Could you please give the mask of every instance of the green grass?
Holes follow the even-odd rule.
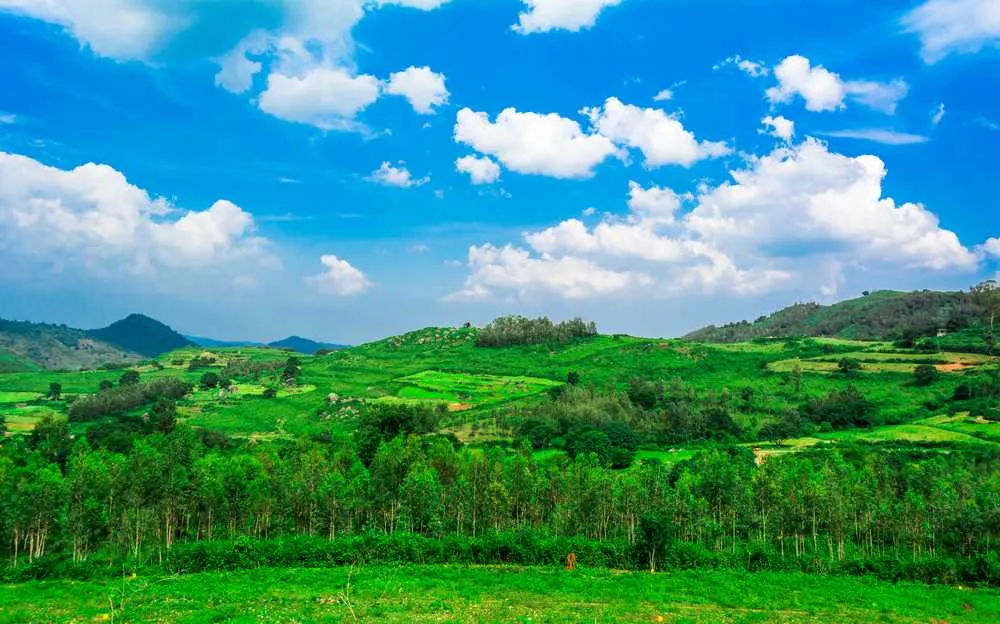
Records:
[[[39,392],[7,391],[0,391],[0,405],[5,404],[14,404],[37,400],[43,397]]]
[[[631,573],[580,568],[575,573],[552,568],[405,566],[319,569],[261,569],[245,572],[211,573],[161,578],[137,578],[106,582],[35,582],[0,587],[0,623],[139,622],[180,623],[223,622],[494,622],[541,623],[588,622],[745,623],[758,622],[844,624],[857,622],[983,624],[1000,621],[1000,595],[996,591],[796,574],[707,571],[655,573]]]
[[[0,408],[0,412],[4,416],[8,430],[13,434],[26,434],[31,432],[37,422],[47,415],[59,416],[60,412],[48,406],[36,406],[30,405],[22,407],[8,407]]]
[[[965,433],[919,424],[905,424],[900,425],[880,427],[870,430],[850,430],[828,433],[819,433],[814,436],[821,440],[844,441],[862,441],[873,442],[902,441],[932,443],[938,442],[955,443],[990,444],[990,442],[984,441]]]

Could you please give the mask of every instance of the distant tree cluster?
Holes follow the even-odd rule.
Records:
[[[521,316],[504,316],[496,319],[486,326],[479,330],[476,345],[482,347],[498,347],[552,343],[564,344],[578,338],[593,336],[597,334],[597,328],[595,323],[576,318],[569,321],[554,323],[547,317],[529,318]]]
[[[82,422],[95,420],[108,416],[122,415],[135,408],[162,399],[170,399],[175,400],[183,397],[193,389],[192,383],[173,377],[162,377],[147,382],[122,385],[116,388],[107,388],[95,395],[79,398],[70,405],[68,416],[71,421]]]

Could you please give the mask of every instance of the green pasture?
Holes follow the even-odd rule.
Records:
[[[855,624],[859,622],[989,624],[1000,621],[1000,595],[997,590],[874,581],[862,578],[832,577],[794,573],[748,573],[718,570],[639,573],[591,569],[581,560],[577,569],[482,566],[382,566],[316,569],[272,569],[159,577],[139,577],[100,582],[46,581],[0,586],[0,623],[141,622],[177,623],[226,622],[412,622],[611,623],[615,622],[669,623],[778,623]]]

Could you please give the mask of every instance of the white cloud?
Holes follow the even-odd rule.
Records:
[[[367,178],[370,181],[385,185],[406,188],[424,185],[430,181],[430,177],[415,179],[406,167],[404,162],[400,161],[396,167],[387,161],[382,163],[380,167]]]
[[[770,71],[762,62],[758,62],[743,58],[738,54],[727,58],[722,62],[713,66],[713,70],[718,70],[730,65],[735,65],[741,71],[755,78],[768,75]]]
[[[488,157],[479,157],[468,155],[456,160],[456,170],[470,175],[471,182],[475,185],[486,184],[491,184],[499,179],[501,173],[499,165]]]
[[[905,15],[902,22],[906,30],[919,36],[922,44],[922,55],[926,63],[935,63],[951,54],[976,53],[986,47],[1000,45],[1000,4],[995,0],[928,0]]]
[[[311,279],[321,294],[342,297],[354,296],[362,293],[371,288],[372,284],[361,271],[354,267],[347,261],[339,258],[335,255],[330,254],[321,256],[320,261],[325,267],[325,271]]]
[[[308,124],[325,130],[346,128],[351,125],[352,117],[379,98],[381,82],[371,75],[350,76],[344,69],[317,67],[299,77],[276,73],[269,74],[267,89],[260,95],[259,104],[261,110],[284,120]]]
[[[567,299],[585,299],[616,294],[634,287],[650,283],[648,276],[628,271],[618,271],[601,268],[589,261],[571,257],[538,259],[532,257],[527,251],[508,245],[502,248],[487,244],[470,247],[467,265],[470,269],[470,274],[462,289],[444,299],[452,301],[461,301],[489,299],[498,291],[512,292],[523,298],[553,295]]]
[[[215,80],[219,86],[235,93],[251,92],[256,74],[267,73],[266,89],[255,98],[261,110],[285,120],[313,125],[325,130],[364,131],[366,127],[355,119],[356,115],[379,98],[385,85],[376,77],[358,73],[352,57],[355,48],[352,31],[368,12],[389,4],[427,11],[440,7],[448,0],[283,0],[284,22],[279,30],[251,32],[228,53],[217,60],[220,68]],[[448,100],[443,77],[425,68],[411,67],[391,75],[385,92],[406,97],[417,112],[428,113]]]
[[[1000,260],[1000,237],[994,237],[996,238],[991,238],[981,245],[977,249],[983,256],[997,260]]]
[[[446,104],[450,95],[445,85],[445,78],[443,74],[433,72],[429,67],[416,67],[412,66],[403,71],[392,73],[386,87],[386,93],[406,97],[415,111],[420,114],[430,114],[434,112],[434,108]]]
[[[150,3],[137,0],[0,0],[0,11],[11,11],[63,27],[80,43],[87,46],[97,55],[120,60],[144,59],[157,50],[167,37],[184,25],[184,19],[164,13]]]
[[[762,124],[771,129],[766,133],[771,136],[778,138],[789,144],[794,136],[794,122],[782,116],[774,117],[768,116],[762,119]]]
[[[633,213],[641,222],[659,226],[673,224],[676,216],[681,207],[681,199],[672,189],[654,186],[649,188],[644,188],[636,182],[629,181],[629,207]]]
[[[942,102],[938,107],[934,113],[932,117],[932,122],[935,126],[940,124],[946,115],[946,107]]]
[[[724,142],[699,142],[691,132],[685,129],[679,120],[659,109],[643,108],[625,104],[616,98],[608,98],[603,107],[585,109],[581,112],[587,115],[597,132],[618,144],[641,150],[645,158],[645,167],[650,168],[671,164],[687,166],[704,159],[728,154],[730,150]]]
[[[814,112],[833,111],[845,108],[845,99],[849,98],[870,108],[893,115],[899,101],[908,94],[909,87],[903,80],[896,80],[886,83],[870,81],[843,81],[839,75],[819,65],[813,66],[808,58],[798,55],[793,55],[786,58],[773,70],[779,85],[768,89],[766,95],[772,104],[789,102],[797,96],[801,96],[805,102],[806,109]]]
[[[519,22],[511,28],[521,34],[542,33],[560,29],[575,32],[593,27],[604,8],[620,5],[621,0],[522,0],[527,10],[519,14]]]
[[[652,100],[658,102],[669,101],[673,99],[674,95],[673,91],[670,89],[663,89],[655,95]]]
[[[12,125],[18,123],[18,117],[13,114],[0,114],[0,125]]]
[[[898,103],[909,93],[909,85],[900,78],[887,83],[881,83],[870,81],[845,81],[844,86],[847,96],[868,107],[887,114],[895,114]]]
[[[581,212],[584,217],[588,217],[593,216],[597,214],[597,209],[594,207],[588,207]]]
[[[844,130],[822,133],[826,136],[855,139],[866,140],[889,145],[905,145],[925,143],[931,140],[925,136],[908,133],[899,132],[887,129],[858,129],[856,130]]]
[[[681,214],[681,197],[669,189],[629,184],[630,211],[623,216],[608,215],[592,227],[573,217],[545,230],[524,233],[526,247],[484,245],[470,248],[468,281],[458,295],[468,297],[524,296],[541,293],[568,298],[594,298],[609,294],[643,296],[719,292],[752,297],[784,288],[833,295],[847,270],[924,271],[974,271],[979,259],[950,231],[942,229],[935,215],[919,204],[898,203],[882,194],[882,181],[886,173],[884,163],[874,156],[849,157],[829,151],[824,144],[809,138],[800,145],[779,147],[768,155],[751,160],[747,168],[731,172],[732,180],[716,187],[702,187],[691,211]],[[577,273],[570,284],[555,276],[565,274],[571,266]],[[1000,243],[989,243],[991,251]]]
[[[480,152],[494,157],[508,169],[517,173],[543,175],[559,178],[586,178],[593,175],[595,167],[618,152],[613,143],[604,136],[584,133],[577,122],[554,114],[522,113],[513,108],[504,109],[492,123],[486,113],[464,108],[458,112],[454,133],[454,141],[473,147]]]
[[[163,198],[152,198],[146,191],[130,184],[123,174],[106,165],[86,164],[67,171],[48,166],[28,157],[0,152],[0,239],[5,240],[0,257],[17,258],[24,262],[39,262],[50,271],[85,271],[103,276],[119,274],[164,277],[190,275],[191,269],[205,273],[242,271],[255,264],[266,265],[274,261],[267,252],[267,241],[255,235],[256,225],[253,217],[231,202],[221,199],[202,211],[180,210]]]
[[[259,60],[253,59],[266,53],[269,45],[267,34],[262,31],[252,33],[239,42],[235,48],[223,56],[214,60],[220,68],[215,77],[215,84],[228,91],[238,94],[247,92],[251,89],[254,77],[262,71],[263,65]]]

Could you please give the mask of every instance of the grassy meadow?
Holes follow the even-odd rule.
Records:
[[[1000,621],[1000,595],[994,590],[879,582],[873,580],[784,573],[746,573],[711,571],[682,571],[651,574],[580,568],[573,572],[553,568],[430,566],[377,566],[360,568],[273,569],[154,578],[138,577],[106,582],[34,582],[13,586],[0,586],[0,623],[136,622],[187,623],[214,622],[600,622],[735,623],[767,622],[832,624],[857,622],[983,624]]]

